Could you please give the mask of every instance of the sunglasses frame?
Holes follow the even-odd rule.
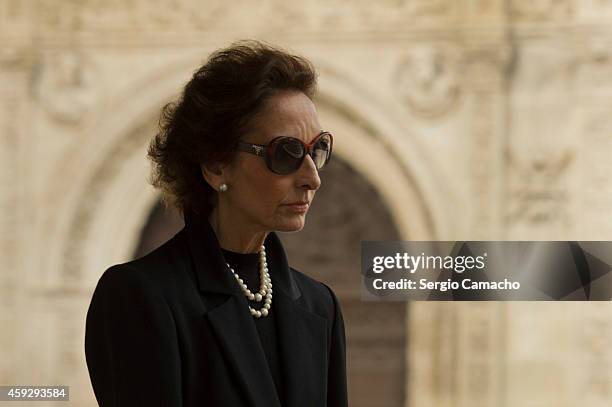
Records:
[[[333,137],[331,133],[327,131],[321,131],[310,143],[306,144],[301,140],[294,137],[286,136],[280,136],[273,139],[267,144],[254,144],[241,141],[238,141],[236,150],[245,152],[262,157],[264,159],[269,170],[280,175],[288,175],[294,173],[299,169],[307,155],[312,156],[314,146],[323,135],[328,135],[330,139],[330,146],[328,155],[326,160],[318,171],[322,170],[329,161],[331,157],[333,148]],[[287,174],[278,173],[271,168],[272,149],[277,142],[282,139],[291,139],[296,140],[301,143],[304,148],[305,153],[301,158],[299,164],[295,170]]]

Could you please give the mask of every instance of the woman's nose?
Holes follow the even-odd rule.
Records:
[[[301,166],[298,171],[298,179],[299,187],[306,187],[312,190],[316,190],[321,186],[321,181],[319,176],[319,172],[312,158],[309,154],[306,154]]]

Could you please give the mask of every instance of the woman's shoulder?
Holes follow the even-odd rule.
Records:
[[[299,286],[304,302],[309,308],[318,313],[322,313],[326,316],[330,316],[336,314],[336,308],[339,308],[339,304],[336,296],[332,288],[326,284],[307,275],[292,267],[290,267],[293,277]]]
[[[115,264],[109,267],[103,272],[98,281],[95,290],[95,295],[110,295],[115,296],[121,293],[133,293],[137,292],[141,294],[155,295],[159,293],[158,286],[155,279],[151,273],[147,273],[142,269],[136,268],[130,261],[125,263]]]
[[[160,293],[162,288],[172,287],[178,283],[182,275],[188,275],[180,271],[184,268],[185,256],[178,252],[181,246],[176,244],[178,234],[157,248],[145,255],[129,261],[112,265],[105,270],[100,277],[96,288],[99,290],[110,289],[108,290],[123,289],[139,289],[140,291],[155,292]]]

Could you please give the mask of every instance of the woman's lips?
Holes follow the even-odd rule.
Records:
[[[297,204],[287,204],[283,205],[291,209],[296,212],[306,212],[309,206],[309,204],[299,203],[295,203]]]

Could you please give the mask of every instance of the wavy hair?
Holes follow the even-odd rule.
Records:
[[[281,91],[301,91],[312,100],[316,92],[316,72],[311,62],[306,59],[260,41],[244,40],[232,43],[229,47],[214,51],[202,66],[198,68],[185,86],[179,99],[163,106],[159,121],[159,130],[149,145],[147,157],[153,162],[150,183],[162,191],[162,201],[166,208],[172,206],[184,216],[188,211],[208,217],[216,202],[215,196],[217,192],[208,184],[202,175],[200,166],[228,162],[232,159],[237,141],[248,131],[250,124],[271,96]]]

